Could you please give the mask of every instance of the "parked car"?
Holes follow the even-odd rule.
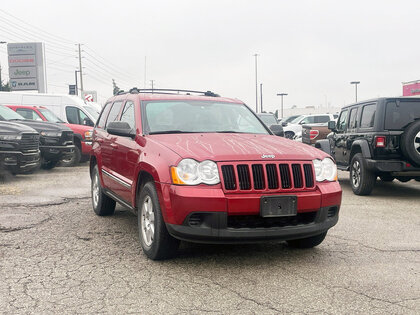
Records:
[[[279,136],[284,136],[284,133],[282,125],[278,123],[277,119],[274,114],[268,113],[257,113],[257,115],[266,126],[270,128],[271,131],[276,131],[275,134]]]
[[[329,123],[329,127],[333,132],[327,139],[318,141],[316,146],[332,156],[336,161],[339,169],[350,172],[350,181],[353,192],[358,195],[369,195],[373,189],[378,176],[383,181],[392,182],[395,178],[404,183],[412,179],[420,180],[420,98],[392,97],[394,98],[378,98],[353,104],[342,108],[337,124],[333,121]]]
[[[76,165],[80,162],[83,162],[89,160],[92,142],[92,135],[93,127],[87,126],[86,125],[72,124],[65,123],[52,112],[44,106],[14,105],[5,105],[15,111],[27,119],[42,121],[47,121],[57,123],[63,123],[74,132],[73,142],[75,146],[74,150],[74,154],[63,159],[60,163],[65,166],[71,166]]]
[[[150,259],[163,259],[175,254],[180,240],[210,243],[232,243],[271,240],[286,240],[290,246],[305,248],[317,246],[323,241],[329,229],[337,223],[342,191],[338,182],[335,163],[325,152],[275,136],[270,131],[245,104],[236,99],[220,97],[209,91],[195,96],[193,91],[155,90],[151,93],[133,88],[127,93],[115,96],[108,100],[94,129],[90,167],[93,211],[100,216],[114,214],[116,201],[138,214],[139,237],[143,251]]]
[[[39,139],[39,135],[37,131],[30,127],[14,122],[0,121],[0,170],[6,170],[12,173],[23,173],[32,171],[38,167],[40,162]]]
[[[11,92],[0,92],[0,105],[20,105],[39,106],[43,106],[49,109],[62,120],[68,123],[89,126],[93,127],[99,115],[98,111],[94,106],[84,102],[80,97],[72,95],[49,94],[43,93]]]
[[[293,120],[285,126],[283,126],[284,131],[285,135],[286,138],[293,139],[295,135],[302,132],[302,125],[318,125],[327,124],[330,120],[334,120],[334,118],[333,114],[318,114],[314,115],[302,115]]]
[[[329,133],[331,133],[331,130],[326,126],[306,125],[302,125],[301,141],[304,143],[311,145],[315,145],[316,141],[323,139],[326,139]]]
[[[16,112],[5,106],[0,105],[0,121],[12,121],[33,128],[40,134],[39,141],[39,148],[41,152],[41,167],[45,169],[50,169],[56,166],[61,159],[72,155],[74,150],[73,139],[73,131],[69,128],[60,124],[31,120],[27,120]]]

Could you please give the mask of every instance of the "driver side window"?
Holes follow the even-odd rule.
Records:
[[[337,131],[345,131],[347,122],[348,110],[344,110],[346,111],[342,111],[338,120],[337,127]]]

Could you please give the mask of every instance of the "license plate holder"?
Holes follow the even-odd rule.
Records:
[[[291,195],[286,196],[262,196],[260,200],[260,213],[261,217],[278,217],[293,216],[297,215],[297,196]]]

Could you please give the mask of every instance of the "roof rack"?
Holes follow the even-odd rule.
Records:
[[[131,94],[145,93],[170,94],[178,94],[185,93],[186,95],[190,95],[190,93],[198,94],[206,96],[215,97],[219,97],[221,96],[211,91],[197,91],[191,90],[171,89],[139,89],[135,87],[129,90],[130,95]]]

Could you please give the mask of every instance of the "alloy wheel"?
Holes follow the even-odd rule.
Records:
[[[94,207],[97,207],[98,204],[100,191],[99,186],[99,178],[98,174],[95,174],[93,181],[92,190],[92,196]]]
[[[354,187],[358,187],[360,184],[361,172],[360,165],[359,161],[354,161],[353,165],[352,166],[352,173],[351,175],[352,183]]]
[[[154,217],[154,212],[152,200],[150,196],[146,196],[143,202],[141,210],[141,229],[142,237],[146,246],[150,247],[153,243],[155,230]]]

